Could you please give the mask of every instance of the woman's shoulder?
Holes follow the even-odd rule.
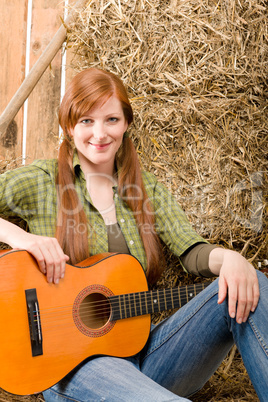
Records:
[[[158,191],[167,193],[169,192],[167,188],[159,179],[156,175],[151,172],[147,171],[142,171],[142,176],[143,182],[147,192],[151,190],[152,191]]]
[[[34,169],[40,169],[44,171],[44,172],[51,173],[56,171],[58,166],[58,160],[56,159],[41,159],[33,161],[31,165],[28,165]]]
[[[42,160],[36,160],[31,163],[27,165],[23,165],[14,169],[7,170],[0,175],[2,181],[9,180],[13,178],[17,178],[15,179],[20,180],[35,178],[42,176],[50,176],[51,178],[56,176],[58,163],[56,159],[47,159]]]
[[[146,184],[153,185],[151,184],[156,184],[158,181],[157,177],[151,172],[147,171],[142,171],[142,176],[145,186]]]

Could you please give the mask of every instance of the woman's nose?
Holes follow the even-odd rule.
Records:
[[[100,122],[95,122],[95,124],[93,126],[93,134],[94,138],[100,141],[104,139],[107,136],[104,124]]]

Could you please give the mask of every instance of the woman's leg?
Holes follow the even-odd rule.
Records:
[[[44,397],[47,402],[68,402],[72,401],[77,402],[98,402],[102,401],[113,402],[158,402],[171,401],[186,402],[189,400],[180,397],[167,390],[140,372],[138,356],[127,359],[123,359],[110,357],[97,357],[83,364],[67,376],[59,383],[43,393]]]
[[[143,352],[141,367],[142,372],[161,385],[175,393],[186,397],[198,391],[216,370],[235,341],[241,354],[254,387],[261,401],[268,401],[268,279],[258,271],[261,295],[257,309],[250,317],[247,322],[239,325],[235,320],[229,317],[227,301],[219,306],[217,300],[218,280],[214,281],[209,287],[171,317],[158,325],[152,332],[147,346]]]
[[[121,402],[181,401],[186,400],[176,395],[187,396],[199,390],[215,371],[235,341],[241,353],[250,376],[261,402],[267,401],[268,379],[268,330],[267,326],[268,308],[268,279],[259,273],[261,296],[257,309],[250,317],[247,323],[239,325],[229,317],[227,303],[217,305],[218,281],[214,282],[200,294],[176,313],[153,329],[147,345],[138,356],[127,359],[104,357],[95,358],[83,364],[70,374],[58,384],[44,393],[46,401],[98,401]]]

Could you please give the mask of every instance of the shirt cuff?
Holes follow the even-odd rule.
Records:
[[[209,270],[209,255],[212,250],[219,247],[218,245],[209,244],[205,243],[199,243],[191,248],[187,250],[180,258],[183,265],[186,270],[190,273],[198,276],[205,277],[213,277],[217,276]]]

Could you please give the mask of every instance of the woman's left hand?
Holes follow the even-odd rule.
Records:
[[[228,295],[229,314],[232,318],[236,318],[237,323],[241,324],[247,320],[250,312],[254,312],[257,306],[259,298],[259,288],[256,270],[245,258],[235,251],[217,248],[211,251],[210,262],[212,266],[211,269],[214,273],[219,274],[219,285],[218,304],[222,303]]]

